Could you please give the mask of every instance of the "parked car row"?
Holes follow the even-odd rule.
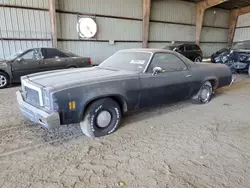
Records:
[[[67,51],[54,48],[32,48],[34,49],[29,49],[23,52],[16,53],[9,57],[5,60],[0,60],[0,89],[5,88],[12,83],[20,82],[20,77],[26,75],[34,73],[53,70],[69,68],[74,68],[87,67],[91,66],[91,59],[88,57],[81,57],[77,55]]]

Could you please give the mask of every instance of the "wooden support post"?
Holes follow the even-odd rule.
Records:
[[[197,4],[196,9],[197,7],[196,12],[196,42],[199,46],[201,34],[203,21],[204,14],[205,10],[212,7],[227,1],[229,0],[204,0],[198,3]]]
[[[200,40],[202,27],[204,14],[205,10],[202,6],[203,5],[199,5],[198,3],[196,13],[196,44],[198,45],[200,44]]]
[[[49,11],[51,26],[51,30],[52,42],[52,46],[55,48],[57,48],[57,32],[56,17],[55,4],[55,0],[48,0],[49,6]]]
[[[228,44],[230,47],[233,41],[236,27],[238,18],[239,16],[239,11],[237,8],[236,10],[232,10],[231,13],[230,20],[229,31],[228,40]]]
[[[147,48],[148,46],[149,35],[150,23],[150,16],[151,4],[151,0],[143,0],[143,14],[142,31],[142,46],[143,48]]]

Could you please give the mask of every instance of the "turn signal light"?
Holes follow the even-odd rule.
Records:
[[[75,110],[76,108],[76,102],[75,101],[71,101],[70,103],[69,101],[69,109],[71,110]]]

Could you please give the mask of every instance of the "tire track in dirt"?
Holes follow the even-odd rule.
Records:
[[[15,153],[15,151],[21,151],[26,148],[38,147],[37,146],[37,145],[44,144],[52,142],[56,142],[64,139],[69,137],[73,138],[83,134],[78,126],[74,125],[63,126],[58,129],[54,130],[48,130],[36,125],[27,125],[29,126],[18,127],[14,127],[0,130],[0,155],[5,155],[5,153]]]

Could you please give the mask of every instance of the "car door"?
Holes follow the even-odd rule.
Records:
[[[54,48],[42,48],[43,61],[40,65],[41,70],[44,71],[54,70],[58,69],[62,69],[67,68],[66,63],[66,59],[64,55],[58,50]]]
[[[191,75],[189,70],[186,64],[174,54],[170,53],[156,53],[153,57],[148,69],[145,73],[140,74],[141,87],[140,98],[140,108],[148,107],[149,106],[173,102],[185,99],[190,95],[191,87],[190,79]],[[160,67],[163,71],[157,74],[153,74],[153,70],[156,67]]]
[[[193,61],[194,60],[193,57],[193,49],[191,45],[185,45],[184,49],[185,47],[185,57],[186,57],[191,60]]]
[[[30,50],[29,50],[22,54],[12,62],[11,69],[12,67],[13,80],[15,81],[19,81],[21,76],[22,76],[34,73],[41,71],[40,70],[41,57],[38,50],[34,49]]]

